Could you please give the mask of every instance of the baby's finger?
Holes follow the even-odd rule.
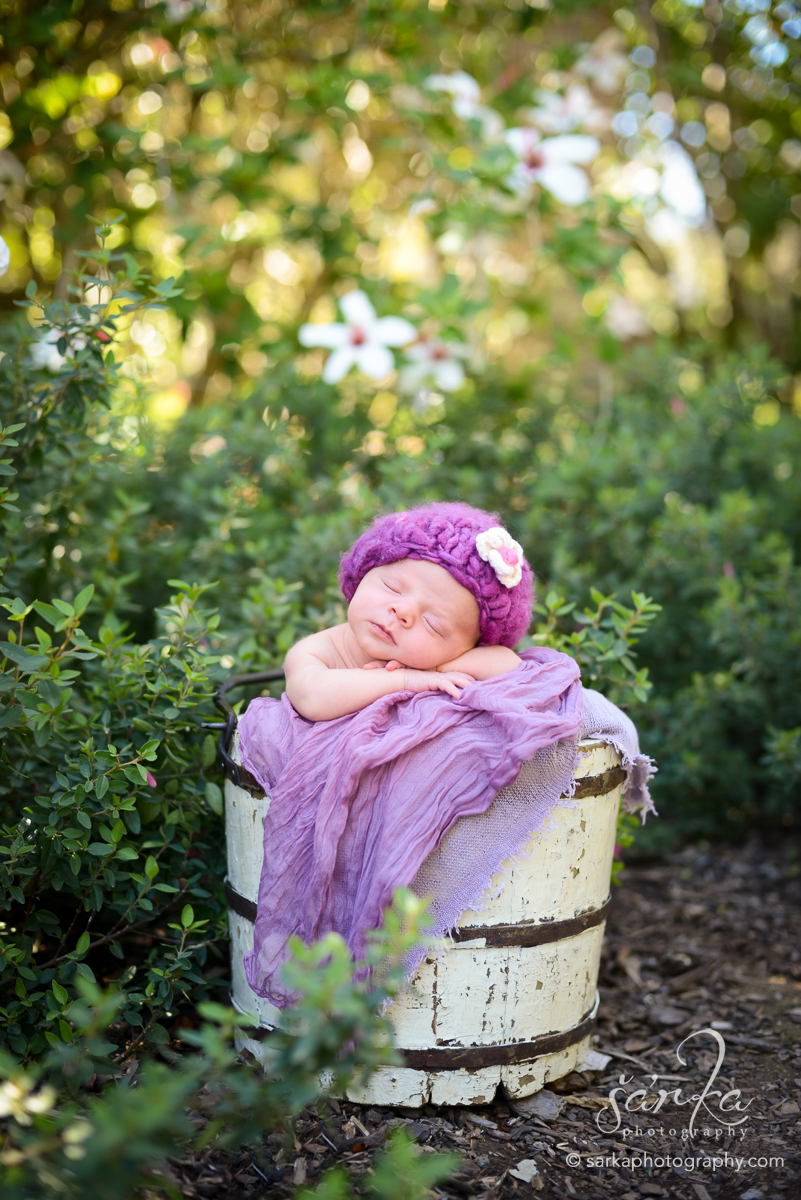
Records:
[[[385,665],[387,670],[391,671],[402,668],[404,665],[399,661],[394,659],[389,661]]]
[[[362,669],[369,670],[383,668],[386,664],[383,662],[378,660],[374,660],[364,664]]]
[[[446,678],[456,682],[459,687],[466,687],[475,682],[475,678],[472,676],[464,672],[448,672]]]

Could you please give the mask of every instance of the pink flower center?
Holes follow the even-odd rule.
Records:
[[[527,151],[523,161],[528,169],[533,170],[538,170],[545,166],[545,160],[543,152],[533,147]]]
[[[351,345],[358,346],[365,344],[367,340],[367,334],[359,327],[353,327],[351,333]]]
[[[501,547],[499,551],[500,556],[507,565],[513,566],[518,564],[518,554],[513,550],[507,547]]]
[[[430,353],[431,358],[436,361],[440,361],[446,359],[448,355],[446,348],[442,346],[432,346]]]

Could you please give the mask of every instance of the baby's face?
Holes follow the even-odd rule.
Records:
[[[426,561],[405,559],[369,571],[361,581],[348,607],[348,622],[359,646],[372,659],[383,661],[397,660],[411,668],[430,670],[464,654],[477,643],[479,635],[479,609],[475,598],[442,567]]]

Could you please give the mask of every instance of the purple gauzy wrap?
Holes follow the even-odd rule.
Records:
[[[240,759],[272,799],[264,821],[264,861],[260,883],[253,951],[245,957],[246,976],[253,991],[281,1008],[294,1001],[279,977],[290,936],[297,935],[308,945],[333,929],[342,935],[356,960],[363,955],[367,930],[378,927],[396,886],[410,886],[423,862],[458,818],[485,812],[499,791],[517,777],[522,763],[541,749],[580,733],[583,707],[578,665],[568,655],[536,646],[521,653],[522,663],[511,672],[467,686],[457,700],[442,692],[401,692],[383,697],[355,713],[329,721],[313,722],[298,715],[286,697],[254,699],[239,724]]]

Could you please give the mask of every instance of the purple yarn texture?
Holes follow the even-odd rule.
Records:
[[[513,648],[527,632],[531,621],[534,596],[533,576],[527,561],[523,560],[521,581],[510,589],[500,582],[491,566],[481,558],[476,547],[476,535],[502,524],[498,516],[459,502],[441,502],[379,517],[342,558],[339,577],[344,597],[349,603],[362,579],[371,569],[407,558],[429,561],[445,568],[458,583],[472,593],[478,603],[480,615],[480,645],[503,645]]]

